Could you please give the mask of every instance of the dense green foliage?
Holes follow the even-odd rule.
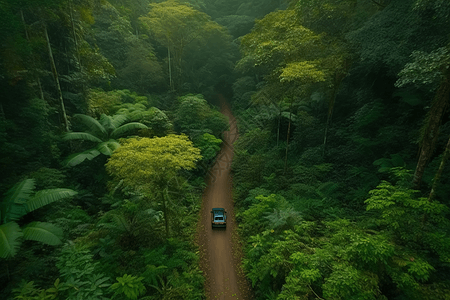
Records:
[[[257,21],[253,31],[242,38],[241,49],[242,57],[237,66],[242,75],[234,84],[234,105],[241,136],[236,144],[236,156],[233,162],[236,204],[238,208],[238,219],[246,249],[244,267],[259,299],[447,299],[450,292],[449,259],[448,179],[439,175],[450,173],[443,153],[449,136],[448,110],[450,85],[448,69],[450,33],[447,16],[450,5],[441,1],[363,1],[303,0],[293,2],[287,10],[274,12]],[[421,155],[417,161],[418,140]]]
[[[204,179],[222,144],[222,132],[228,129],[228,119],[218,111],[216,93],[230,98],[239,131],[232,168],[236,217],[244,249],[243,268],[257,299],[449,299],[450,291],[449,157],[450,37],[450,2],[443,0],[171,0],[1,0],[0,5],[0,150],[0,195],[0,294],[3,299],[142,299],[204,299],[204,276],[199,268],[198,248],[194,239]]]
[[[1,199],[0,246],[0,287],[2,299],[197,299],[203,296],[203,277],[199,269],[197,249],[193,241],[203,183],[208,166],[220,149],[222,131],[226,129],[227,120],[199,94],[201,106],[187,111],[183,104],[182,91],[202,92],[212,96],[214,87],[224,73],[231,74],[236,55],[225,29],[197,10],[190,8],[192,13],[203,16],[211,33],[184,49],[182,60],[176,67],[183,69],[184,77],[177,77],[177,92],[170,91],[167,73],[167,51],[162,51],[161,43],[151,37],[140,17],[146,17],[152,9],[149,1],[125,1],[69,0],[59,1],[7,1],[0,2],[1,30],[0,84],[2,88],[2,99],[0,105],[0,146],[2,150],[0,192],[4,195]],[[144,178],[160,183],[161,190],[155,187],[144,189],[136,182],[143,178],[124,176],[124,170],[112,171],[112,165],[121,154],[132,150],[131,141],[161,143],[160,150],[173,143],[172,159],[165,160],[155,154],[144,156],[142,161],[131,159],[131,167],[155,162],[154,173]],[[184,120],[177,115],[184,110],[201,118]],[[185,128],[200,129],[198,136]],[[196,26],[187,29],[195,34]],[[172,160],[172,167],[163,171]],[[187,161],[179,161],[184,154]]]

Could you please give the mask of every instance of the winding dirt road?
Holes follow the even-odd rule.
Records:
[[[208,185],[203,195],[203,200],[201,212],[201,218],[199,222],[197,232],[201,258],[201,267],[206,278],[205,287],[207,300],[218,299],[226,300],[231,299],[240,299],[244,300],[251,299],[251,289],[240,267],[241,251],[234,215],[232,193],[231,163],[233,158],[233,142],[237,139],[238,135],[235,120],[224,97],[219,94],[218,99],[220,103],[222,113],[229,117],[230,125],[230,131],[224,132],[224,143],[216,161],[208,176]],[[210,212],[213,207],[221,207],[226,209],[228,218],[226,229],[216,229],[212,230]]]

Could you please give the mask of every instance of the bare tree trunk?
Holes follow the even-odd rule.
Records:
[[[57,90],[61,108],[62,115],[66,132],[69,132],[69,124],[65,109],[65,107],[63,99],[58,75],[51,47],[50,41],[48,35],[47,29],[45,23],[44,24],[44,34],[46,39],[49,56],[50,61],[53,75],[55,82]]]
[[[35,79],[39,88],[40,99],[45,100],[43,91],[39,75],[35,75],[36,79]],[[24,28],[26,38],[29,43],[30,41],[30,40],[26,24],[22,8],[20,11],[22,21]],[[35,65],[34,68],[36,69]],[[33,64],[34,66],[34,63]]]
[[[335,100],[341,84],[342,80],[346,77],[347,73],[348,72],[340,72],[335,75],[334,89],[328,105],[328,112],[326,126],[324,135],[323,150],[322,156],[325,157],[326,153],[327,140],[328,136],[328,131],[331,124],[331,122],[334,110]],[[350,65],[346,65],[346,69],[348,69]]]
[[[439,128],[443,117],[447,109],[449,101],[450,91],[450,72],[447,72],[446,76],[441,83],[436,94],[430,110],[428,114],[428,122],[426,125],[424,133],[421,142],[420,154],[414,175],[412,184],[414,189],[419,189],[426,166],[433,153],[439,134]]]
[[[71,22],[72,29],[74,40],[76,50],[77,58],[80,70],[81,72],[82,68],[80,54],[79,49],[77,37],[76,32],[73,15],[73,4],[71,0],[69,3],[69,7]]]
[[[74,41],[78,66],[80,72],[83,79],[83,67],[81,59],[78,41],[76,31],[73,13],[74,8],[73,7],[73,1],[71,0],[69,3],[69,8],[71,21],[71,25],[73,34]],[[86,95],[86,90],[84,80],[81,82],[81,86],[83,94],[84,95]]]
[[[330,126],[333,112],[336,94],[335,92],[334,95],[331,99],[330,99],[328,111],[326,126],[324,136],[323,147],[323,151],[322,156],[325,157],[326,153],[326,149],[328,132],[329,126]]]
[[[167,189],[169,188],[165,187],[167,188],[163,190],[162,195],[163,205],[163,209],[165,224],[166,238],[169,238],[169,221],[167,207],[165,192],[169,193],[168,192]]]
[[[40,98],[43,100],[45,100],[43,90],[41,83],[40,78],[41,77],[37,76],[37,81],[39,89],[40,94]]]
[[[6,118],[3,107],[3,105],[0,101],[0,115],[4,122],[5,120],[6,122]]]
[[[279,144],[280,129],[281,117],[282,117],[281,102],[283,100],[280,100],[279,103],[279,108],[278,106],[279,112],[278,122],[277,131],[277,148]]]
[[[284,173],[286,173],[287,165],[288,150],[290,134],[291,123],[292,107],[292,101],[290,104],[289,121],[287,135],[286,147],[285,156]]]
[[[168,54],[169,70],[169,85],[171,90],[173,91],[174,89],[172,77],[172,73],[171,60],[171,56],[170,49],[168,46],[167,50],[168,48]]]
[[[438,185],[439,181],[444,169],[446,163],[450,155],[450,137],[444,151],[444,153],[438,170],[433,180],[433,184],[428,198],[428,201],[432,202],[435,195],[435,192]]]
[[[26,24],[22,8],[20,11],[21,15],[22,22],[24,27],[25,34],[27,41],[29,41],[29,37],[28,32],[26,25]]]

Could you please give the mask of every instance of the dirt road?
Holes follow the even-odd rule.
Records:
[[[208,185],[203,195],[203,200],[201,212],[201,218],[197,230],[201,256],[201,267],[206,277],[205,288],[208,300],[217,299],[227,300],[230,299],[251,299],[250,287],[245,278],[240,268],[240,262],[241,252],[234,215],[232,195],[232,180],[230,172],[233,155],[233,143],[237,138],[237,131],[235,119],[232,115],[225,99],[221,96],[219,96],[221,111],[224,115],[228,116],[230,121],[230,131],[224,132],[224,142],[216,162],[209,175],[208,181]],[[225,208],[228,214],[227,229],[216,229],[212,230],[210,212],[213,207]]]

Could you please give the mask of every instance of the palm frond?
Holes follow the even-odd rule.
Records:
[[[101,154],[97,149],[91,149],[80,153],[74,154],[70,156],[65,160],[63,161],[63,165],[68,167],[72,167],[77,165],[81,163],[86,160],[86,159],[91,160]]]
[[[111,140],[102,143],[98,145],[96,149],[103,154],[108,156],[112,155],[112,154],[116,149],[120,147],[120,144],[116,141],[111,139]]]
[[[75,117],[74,118],[80,121],[84,126],[88,128],[88,132],[92,133],[97,136],[99,137],[103,137],[107,136],[107,132],[100,122],[93,118],[87,115],[81,114],[77,114],[73,116]]]
[[[1,215],[3,219],[3,223],[6,223],[12,220],[17,220],[27,213],[25,205],[28,199],[30,199],[31,195],[34,190],[35,186],[35,181],[32,179],[26,179],[20,182],[19,182],[6,192],[4,200],[1,203]]]
[[[0,258],[7,258],[15,256],[16,253],[21,243],[20,237],[23,235],[21,230],[19,226],[16,222],[9,222],[0,226]]]
[[[97,137],[92,134],[85,132],[71,132],[63,135],[63,139],[64,141],[75,140],[83,140],[96,142],[101,143],[102,141],[101,139]]]
[[[62,229],[54,225],[49,223],[39,222],[32,222],[26,226],[23,230],[23,235],[24,239],[29,240],[38,241],[50,245],[57,245],[62,243],[63,233]]]
[[[59,188],[57,189],[50,189],[38,191],[33,198],[27,201],[26,205],[28,212],[34,211],[39,208],[54,202],[60,200],[71,197],[77,194],[76,191],[69,189]]]
[[[136,129],[147,129],[149,128],[145,125],[141,123],[137,122],[130,122],[132,123],[128,123],[117,128],[111,133],[111,138],[118,138],[123,135]]]

